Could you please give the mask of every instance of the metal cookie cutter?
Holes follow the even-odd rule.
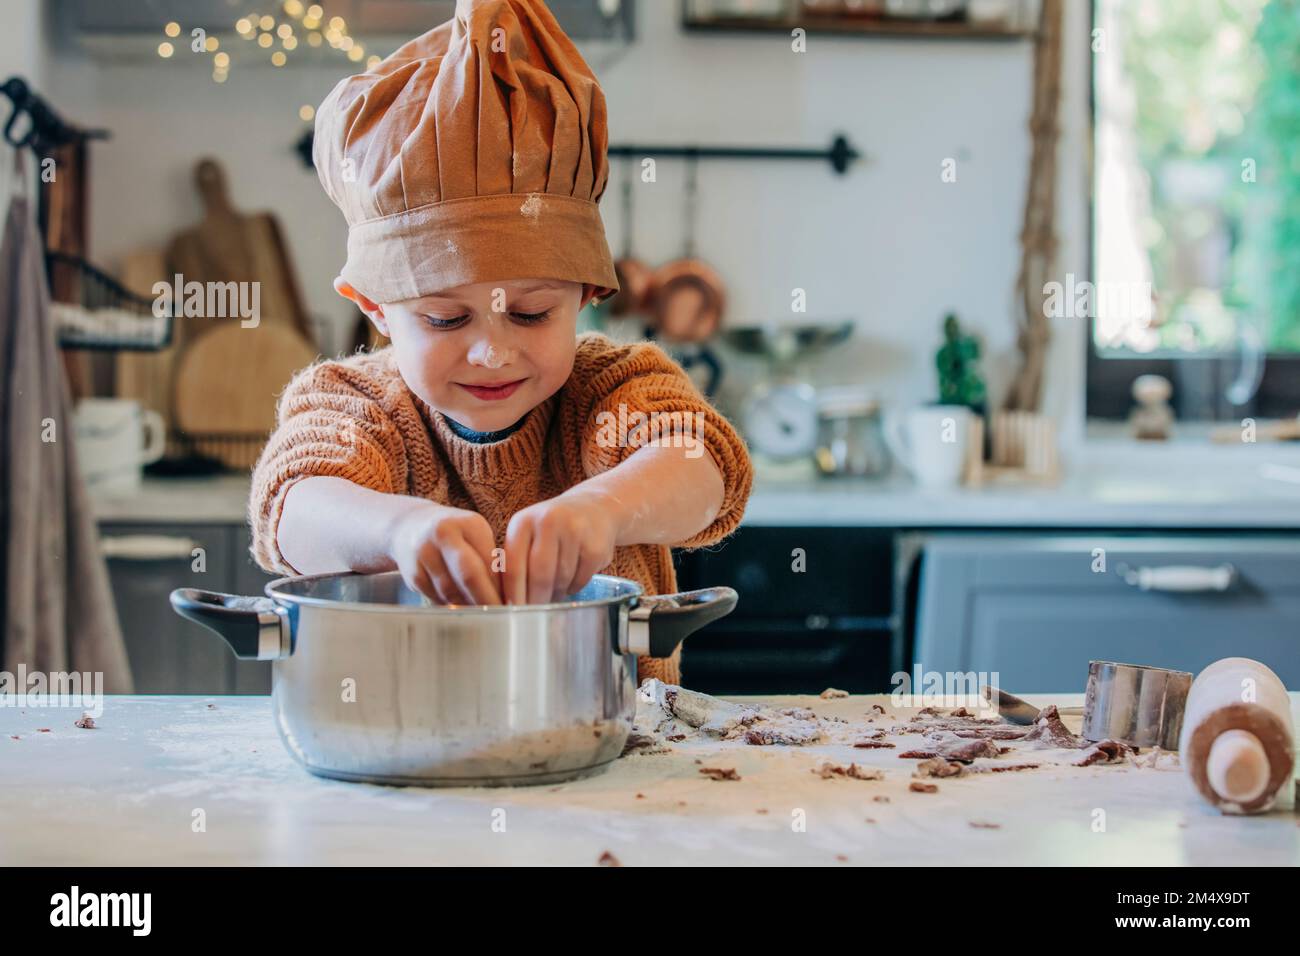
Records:
[[[1103,661],[1091,661],[1085,695],[1082,736],[1091,741],[1113,739],[1136,747],[1155,747],[1177,751],[1186,702],[1193,679],[1192,673],[1160,668]]]

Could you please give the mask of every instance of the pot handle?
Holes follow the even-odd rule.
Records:
[[[287,609],[266,597],[245,597],[193,588],[180,588],[171,592],[170,602],[176,613],[215,632],[225,640],[237,658],[247,660],[277,660],[289,657],[292,652],[292,627]]]
[[[730,613],[738,602],[738,593],[730,587],[714,587],[676,594],[641,597],[630,612],[624,647],[620,648],[621,652],[660,658],[670,657],[685,638],[700,628]]]

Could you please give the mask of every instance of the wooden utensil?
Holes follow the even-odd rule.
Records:
[[[207,157],[196,164],[194,178],[204,206],[204,218],[198,225],[175,236],[166,253],[169,274],[180,274],[184,282],[258,282],[260,319],[262,323],[285,323],[310,342],[312,335],[290,256],[279,223],[270,212],[243,214],[233,206],[227,186],[225,173],[218,161]],[[196,340],[216,324],[211,317],[186,317],[176,324],[183,332],[182,341]]]
[[[275,424],[276,398],[295,373],[315,360],[318,352],[287,324],[270,323],[244,329],[237,321],[227,319],[187,348],[177,369],[174,403],[177,427],[195,437],[194,446],[199,453],[220,459],[229,468],[242,469],[251,467],[260,451],[259,442],[225,442],[216,436],[267,436]]]
[[[174,331],[173,343],[159,352],[121,351],[115,354],[114,393],[119,398],[135,399],[143,407],[162,415],[165,421],[171,418],[172,379],[178,352]],[[160,248],[143,248],[132,251],[124,257],[121,272],[121,280],[124,287],[138,295],[152,298],[154,283],[168,280],[164,251]]]

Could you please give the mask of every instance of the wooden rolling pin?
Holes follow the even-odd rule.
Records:
[[[1197,790],[1208,802],[1226,812],[1252,813],[1270,810],[1283,787],[1290,784],[1294,762],[1294,733],[1287,690],[1276,674],[1264,664],[1244,657],[1224,658],[1204,669],[1194,680],[1188,696],[1179,748],[1181,761]]]

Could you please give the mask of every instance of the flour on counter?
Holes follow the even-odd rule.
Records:
[[[797,707],[780,709],[738,704],[651,679],[643,684],[639,692],[639,701],[656,703],[669,718],[680,721],[708,736],[726,740],[742,740],[747,744],[759,746],[772,745],[801,746],[823,742],[828,738],[818,717],[810,709]],[[665,726],[661,723],[657,729],[663,734]]]
[[[725,700],[651,678],[639,689],[637,722],[624,754],[666,754],[678,743],[696,746],[710,741],[740,747],[807,749],[872,753],[870,763],[846,762],[821,755],[810,771],[824,778],[882,779],[894,766],[915,778],[951,778],[1034,770],[1044,767],[1086,767],[1131,761],[1133,750],[1114,740],[1094,744],[1073,733],[1063,722],[1056,707],[1046,707],[1033,727],[1012,725],[1001,718],[982,717],[961,707],[948,711],[928,706],[916,711],[886,709],[877,703],[859,717],[843,716],[845,698],[823,694],[817,712],[806,706],[762,705]],[[1024,750],[1035,751],[1033,763],[1015,759]]]

